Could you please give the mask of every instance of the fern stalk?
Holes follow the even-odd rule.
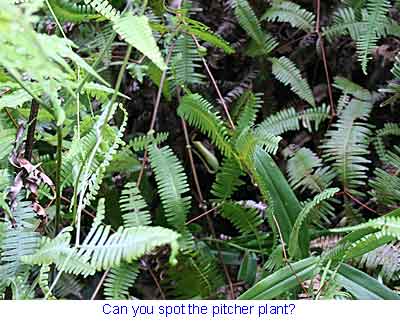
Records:
[[[105,117],[106,123],[109,118],[113,109],[112,107],[117,98],[122,79],[125,72],[132,49],[132,45],[128,45],[124,60],[118,75],[116,85],[110,102],[109,103],[109,108]],[[76,224],[77,228],[76,237],[76,247],[79,243],[81,224],[81,215],[83,208],[83,203],[86,189],[88,185],[88,182],[85,182],[84,187],[81,192],[79,199],[79,204],[74,203],[74,208],[73,217],[76,218]],[[94,147],[92,153],[88,155],[83,164],[89,164],[89,166],[86,165],[87,170],[85,171],[87,172],[92,162],[101,143],[101,134],[105,127],[105,123],[100,129],[100,134]],[[80,175],[77,176],[75,187],[74,194],[78,194],[78,186],[80,178]],[[84,173],[83,177],[87,177],[87,173]]]

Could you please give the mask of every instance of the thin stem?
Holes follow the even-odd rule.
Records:
[[[61,187],[61,178],[62,156],[62,145],[63,141],[62,132],[62,125],[58,126],[57,127],[57,143],[56,160],[57,158],[56,165],[56,212],[54,220],[55,231],[55,235],[57,235],[59,224],[61,220],[61,192],[62,194]]]
[[[219,99],[223,107],[225,113],[228,119],[229,124],[232,129],[235,129],[235,126],[230,115],[229,110],[223,97],[214,77],[209,67],[205,58],[201,58],[204,66],[211,81],[217,93]],[[197,39],[193,34],[192,37],[198,49],[201,47]]]
[[[103,274],[101,278],[96,287],[96,288],[91,297],[90,300],[94,300],[95,299],[103,284],[109,272],[110,272],[110,268],[103,273]]]
[[[320,0],[316,0],[316,8],[317,16],[315,32],[317,33],[322,56],[325,74],[326,80],[327,81],[328,93],[330,104],[331,113],[332,117],[336,116],[336,114],[334,102],[333,97],[332,88],[329,71],[324,43],[324,41],[322,35],[320,31],[320,18],[321,14],[320,11],[321,5]]]

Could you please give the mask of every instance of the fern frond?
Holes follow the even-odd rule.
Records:
[[[200,74],[197,70],[202,66],[201,63],[202,61],[195,43],[193,39],[188,35],[184,34],[179,37],[176,41],[171,60],[171,66],[170,70],[171,74],[171,80],[173,80],[173,84],[176,86],[190,87],[192,85],[199,84],[203,83],[204,75]]]
[[[368,142],[371,131],[364,122],[357,121],[360,120],[366,120],[372,108],[371,102],[365,102],[355,99],[353,99],[342,113],[333,128],[326,133],[326,139],[323,143],[322,148],[324,151],[324,158],[328,161],[333,161],[333,167],[338,174],[340,180],[346,190],[355,195],[363,195],[359,187],[365,184],[364,179],[367,178],[366,172],[368,169],[365,165],[371,161],[365,158],[368,153]]]
[[[301,241],[299,237],[300,233],[302,232],[310,214],[312,214],[312,211],[322,203],[327,200],[335,196],[336,193],[340,191],[338,188],[328,188],[319,194],[315,196],[313,200],[307,203],[298,216],[293,227],[290,237],[289,244],[289,252],[292,257],[301,257],[302,253],[301,252],[301,245],[299,244]],[[307,244],[305,246],[307,249],[309,246],[309,240],[307,240]]]
[[[22,261],[32,265],[55,264],[58,269],[67,273],[87,275],[91,275],[98,271],[118,266],[123,262],[131,262],[150,252],[159,246],[169,244],[171,248],[170,262],[173,264],[177,263],[175,257],[179,247],[177,241],[179,234],[170,230],[159,227],[138,227],[126,228],[120,227],[116,232],[111,234],[111,226],[106,226],[101,224],[104,217],[105,208],[104,205],[104,199],[100,199],[97,211],[97,215],[87,236],[78,249],[75,247],[70,247],[71,233],[70,235],[71,228],[66,228],[53,239],[43,237],[38,251],[31,255],[27,255],[23,256]]]
[[[211,193],[219,200],[225,200],[231,198],[232,196],[239,187],[245,183],[239,178],[244,174],[238,161],[234,158],[225,158],[217,174],[214,182],[211,189]]]
[[[234,10],[235,15],[238,21],[241,26],[254,41],[261,50],[264,55],[268,55],[278,44],[274,38],[268,34],[265,33],[262,29],[259,21],[253,10],[247,1],[248,0],[234,0],[233,4]]]
[[[302,77],[300,71],[293,62],[286,57],[282,56],[281,58],[269,58],[272,63],[272,72],[277,79],[285,85],[290,85],[291,89],[301,98],[308,102],[311,106],[315,107],[315,100],[312,92],[307,82],[307,80]]]
[[[388,171],[378,168],[374,172],[375,178],[371,180],[369,184],[374,190],[370,192],[376,198],[378,203],[387,206],[396,206],[400,201],[400,179],[397,174],[400,170],[400,157],[394,153],[390,152],[386,155],[385,159],[390,166],[392,166],[392,170]],[[396,151],[399,152],[399,149]]]
[[[183,167],[170,148],[171,147],[166,146],[161,149],[154,145],[149,146],[149,153],[151,165],[155,173],[155,178],[157,183],[158,189],[167,220],[169,224],[179,231],[185,230],[185,223],[190,206],[191,198],[190,196],[184,196],[189,190],[189,186],[187,182],[187,178]]]
[[[144,136],[139,136],[134,138],[129,142],[129,146],[136,152],[142,151],[144,150],[151,144],[159,145],[168,139],[169,133],[167,132],[159,132],[159,133],[143,135]]]
[[[302,187],[302,191],[307,188],[315,192],[320,193],[330,185],[335,175],[328,167],[323,167],[322,160],[308,148],[301,148],[288,160],[287,169],[291,186],[295,189]]]
[[[32,254],[36,251],[39,245],[40,238],[40,234],[36,232],[37,224],[36,214],[31,206],[31,202],[25,202],[19,201],[16,208],[12,213],[14,218],[16,227],[8,225],[4,232],[0,250],[0,279],[5,281],[15,279],[20,273],[24,271],[24,265],[21,259],[23,256]]]
[[[103,16],[110,20],[112,20],[116,19],[120,17],[120,12],[114,8],[112,6],[108,1],[109,0],[84,0],[85,4],[90,6],[99,13]]]
[[[238,116],[237,122],[237,126],[235,131],[234,136],[236,136],[242,132],[246,127],[253,127],[257,117],[257,113],[261,108],[263,102],[260,95],[254,94],[249,90],[242,95],[241,102],[243,105],[242,109]]]
[[[375,136],[372,141],[374,145],[379,157],[381,161],[387,161],[387,153],[386,148],[384,142],[384,137],[387,136],[400,136],[400,125],[396,123],[385,123],[383,128],[380,129],[375,132]]]
[[[151,221],[151,217],[150,213],[147,208],[147,204],[141,195],[135,183],[129,183],[125,185],[120,197],[120,206],[122,214],[123,222],[124,227],[130,228],[131,227],[136,227],[150,225]]]
[[[317,131],[321,123],[325,120],[329,119],[330,115],[328,106],[324,105],[323,106],[314,108],[309,108],[301,112],[297,112],[294,108],[285,109],[267,117],[267,118],[256,127],[256,133],[261,131],[269,133],[276,136],[279,136],[289,131],[299,130],[301,124],[311,132],[314,130]],[[314,123],[314,126],[311,124]]]
[[[152,61],[156,66],[162,70],[165,70],[167,67],[155,40],[149,22],[148,18],[145,16],[135,16],[131,14],[127,14],[127,15],[113,19],[113,27],[116,32],[131,45],[138,50]]]
[[[297,4],[290,1],[279,1],[277,2],[273,2],[271,8],[267,9],[267,10],[261,18],[261,21],[266,20],[272,22],[278,21],[279,22],[285,22],[289,23],[292,27],[301,29],[307,32],[313,31],[315,23],[315,15],[311,12],[307,11]]]
[[[259,232],[259,228],[263,221],[262,217],[256,209],[252,208],[245,208],[236,203],[232,202],[224,202],[220,209],[221,216],[231,221],[234,226],[244,235],[249,234],[257,235]]]
[[[368,12],[366,20],[366,32],[361,34],[360,35],[357,42],[357,50],[358,58],[361,64],[362,69],[365,75],[367,73],[367,66],[368,62],[371,58],[371,52],[376,48],[379,37],[378,33],[380,25],[384,24],[386,16],[391,6],[390,1],[386,0],[369,0],[367,3],[367,12]]]
[[[129,300],[129,288],[133,286],[136,280],[139,271],[139,267],[136,262],[132,263],[127,263],[123,262],[120,266],[112,268],[108,274],[106,279],[104,283],[104,295],[107,300]]]
[[[191,125],[199,129],[203,134],[207,135],[210,139],[223,154],[228,157],[232,154],[232,149],[228,135],[228,130],[225,126],[219,114],[208,101],[198,94],[190,94],[183,97],[177,111],[178,115],[182,117]]]
[[[50,265],[46,265],[46,264],[40,268],[39,277],[39,285],[45,297],[49,299],[56,299],[51,291],[50,292],[49,281]]]

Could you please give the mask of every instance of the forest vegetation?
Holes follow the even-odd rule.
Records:
[[[24,1],[0,0],[0,298],[5,299],[363,299],[400,299],[400,154],[400,111],[400,1],[396,0],[269,0],[28,0]]]

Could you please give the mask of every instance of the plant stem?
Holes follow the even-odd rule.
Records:
[[[56,164],[56,212],[54,220],[55,231],[55,235],[57,235],[59,224],[61,220],[61,192],[62,194],[61,187],[61,177],[62,155],[62,145],[63,141],[62,132],[62,125],[61,125],[57,127],[57,141]]]

